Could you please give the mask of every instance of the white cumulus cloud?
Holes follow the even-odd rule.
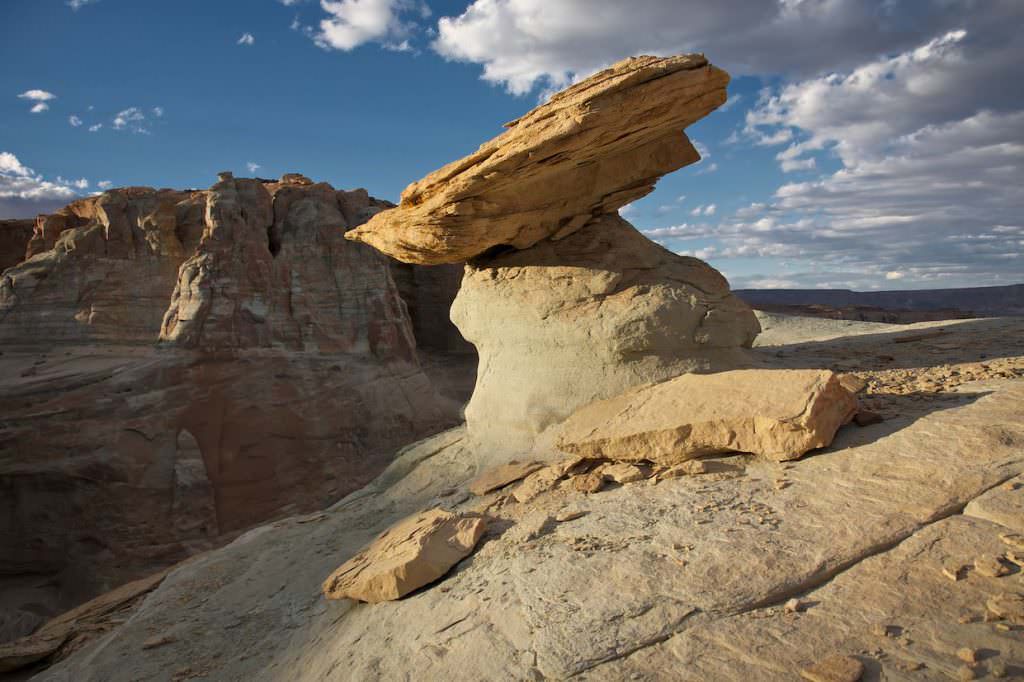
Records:
[[[50,108],[48,102],[56,98],[56,94],[40,89],[31,89],[17,95],[18,98],[27,100],[34,103],[30,109],[30,113],[41,113],[46,111]]]
[[[42,212],[53,211],[74,199],[88,184],[87,180],[68,181],[58,177],[56,181],[50,181],[21,163],[15,154],[3,150],[0,154],[0,218],[30,217]]]
[[[252,33],[246,32],[241,35],[235,43],[239,45],[250,46],[255,44],[255,37]]]
[[[388,49],[399,51],[411,51],[412,47],[407,38],[416,30],[417,20],[430,16],[430,11],[426,4],[417,0],[321,0],[321,7],[329,16],[319,22],[319,29],[310,32],[317,45],[323,48],[350,51],[366,43],[375,42]]]
[[[950,0],[925,0],[909,3],[875,0],[844,2],[837,0],[788,0],[753,2],[746,0],[720,0],[710,3],[699,0],[558,0],[475,0],[460,15],[440,18],[434,49],[446,58],[481,64],[485,80],[504,85],[511,93],[526,93],[539,84],[558,88],[627,56],[643,54],[707,53],[712,61],[736,73],[808,75],[851,68],[879,54],[902,52],[939,33],[959,27],[968,19],[993,23],[1004,22],[1015,12],[1014,0],[991,0],[980,13],[973,2]]]

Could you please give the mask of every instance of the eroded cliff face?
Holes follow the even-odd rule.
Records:
[[[47,616],[204,549],[220,545],[252,525],[282,515],[320,508],[365,484],[387,464],[396,448],[457,422],[459,404],[439,395],[418,361],[412,320],[391,276],[389,259],[367,246],[344,240],[344,232],[385,205],[362,190],[339,191],[296,174],[275,182],[224,177],[209,190],[189,192],[135,188],[113,190],[37,220],[29,259],[5,271],[0,282],[0,368],[5,379],[0,387],[0,606],[0,639],[22,634]]]
[[[174,278],[187,253],[195,248],[203,229],[204,193],[138,188],[117,189],[72,205],[78,211],[38,217],[24,262],[0,274],[0,343],[16,344],[108,342],[120,343],[152,343],[173,287]]]

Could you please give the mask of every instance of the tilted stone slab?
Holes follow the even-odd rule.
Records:
[[[481,146],[475,153],[445,166],[405,189],[399,207],[383,212],[345,235],[350,239],[364,242],[403,262],[430,264],[461,262],[501,245],[524,249],[544,239],[565,237],[596,217],[609,213],[650,193],[659,177],[697,161],[701,158],[682,130],[725,103],[729,74],[709,64],[701,54],[663,58],[646,56],[626,59],[552,97],[550,101],[507,125],[508,131]]]

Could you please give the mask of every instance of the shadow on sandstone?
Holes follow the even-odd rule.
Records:
[[[992,393],[991,391],[956,393],[935,393],[919,392],[904,394],[873,394],[872,398],[880,398],[885,401],[884,422],[861,427],[851,422],[841,428],[830,446],[809,452],[802,459],[814,457],[826,457],[838,451],[867,445],[881,440],[909,427],[922,418],[938,412],[965,407]]]

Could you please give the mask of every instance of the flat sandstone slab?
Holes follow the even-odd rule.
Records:
[[[830,445],[839,427],[850,420],[857,408],[857,398],[841,385],[838,375],[828,370],[756,370],[727,371],[708,375],[687,374],[588,405],[577,411],[559,427],[558,448],[572,454],[621,460],[647,460],[663,464],[672,464],[709,454],[728,452],[756,453],[778,461],[796,459],[810,450]]]
[[[482,518],[464,518],[436,508],[404,519],[387,530],[371,544],[332,573],[323,584],[324,595],[331,599],[352,599],[371,603],[397,599],[441,577],[453,566],[471,552],[484,531],[487,522]]]
[[[709,64],[701,54],[665,58],[639,57],[624,60],[552,97],[550,101],[507,125],[508,131],[481,146],[476,152],[433,173],[406,188],[397,208],[379,213],[367,223],[345,234],[350,239],[364,242],[401,261],[424,264],[460,263],[502,244],[524,249],[542,240],[567,236],[595,217],[609,213],[651,192],[658,178],[701,159],[682,130],[725,103],[729,74]]]

